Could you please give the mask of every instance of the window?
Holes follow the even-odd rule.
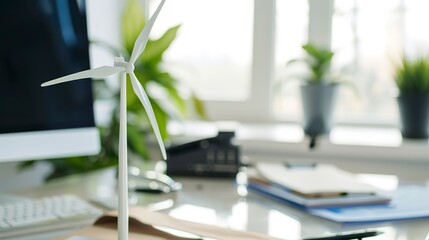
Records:
[[[301,46],[307,42],[308,38],[308,25],[309,5],[307,1],[283,0],[276,1],[276,56],[275,69],[276,73],[274,81],[275,86],[273,93],[273,101],[272,110],[274,117],[291,121],[298,121],[301,117],[301,107],[299,91],[298,91],[300,82],[289,79],[288,71],[285,64],[290,60],[298,58],[302,56]]]
[[[167,2],[162,14],[168,18],[160,16],[157,22],[159,33],[176,24],[182,24],[180,34],[165,57],[167,68],[177,77],[189,84],[205,102],[209,117],[214,120],[245,120],[266,119],[270,116],[269,111],[272,73],[274,41],[274,0],[259,0],[255,1],[241,0],[185,0]]]
[[[169,71],[179,79],[183,80],[195,90],[201,99],[211,101],[217,100],[224,101],[243,101],[249,98],[252,55],[253,11],[253,2],[246,0],[236,0],[232,1],[226,0],[183,0],[168,2],[162,12],[163,16],[157,22],[157,26],[154,30],[154,35],[162,33],[168,28],[178,24],[182,25],[177,38],[166,54],[165,58]]]
[[[301,115],[299,93],[299,81],[287,81],[280,87],[276,84],[288,74],[285,65],[291,59],[300,57],[302,53],[301,46],[311,39],[331,47],[336,53],[332,66],[334,70],[343,74],[345,80],[352,82],[354,87],[342,86],[338,98],[335,118],[338,123],[397,125],[398,115],[395,97],[395,86],[392,78],[393,66],[402,52],[409,54],[426,50],[429,35],[421,23],[426,22],[428,17],[424,10],[429,8],[429,3],[423,0],[382,0],[378,1],[362,0],[311,0],[307,1],[285,0],[232,0],[183,0],[166,4],[163,14],[170,17],[161,17],[154,34],[159,34],[175,24],[182,24],[180,34],[166,56],[167,67],[174,75],[188,83],[206,103],[210,117],[214,120],[275,121],[300,121]],[[316,10],[310,12],[311,6]]]
[[[335,2],[333,19],[332,48],[336,50],[337,54],[333,67],[342,68],[349,77],[357,91],[357,95],[353,95],[351,91],[346,92],[344,88],[339,94],[340,101],[337,107],[337,120],[344,122],[396,124],[398,114],[395,99],[395,88],[393,78],[393,67],[403,49],[403,20],[404,12],[399,1],[389,1],[383,0],[374,2],[365,0],[353,1],[337,0]]]
[[[422,24],[427,21],[428,16],[424,10],[429,7],[429,2],[422,0],[382,0],[378,1],[362,0],[336,0],[333,2],[332,21],[330,27],[323,23],[312,23],[311,12],[307,17],[310,24],[319,24],[319,28],[328,33],[332,28],[331,47],[336,53],[332,66],[333,70],[342,74],[345,80],[352,82],[352,87],[343,86],[340,90],[336,107],[335,116],[336,121],[340,123],[394,125],[398,124],[398,111],[395,97],[396,89],[393,79],[394,66],[403,52],[412,56],[419,52],[428,51],[429,35]],[[283,92],[276,97],[274,103],[274,113],[283,119],[299,120],[301,116],[298,88],[296,82],[292,82],[283,87]],[[284,9],[279,6],[284,1],[280,0],[277,3],[278,15],[286,14]],[[283,21],[278,21],[279,29],[286,25]],[[290,58],[283,56],[283,63],[287,62]],[[330,0],[322,0],[326,5]],[[282,74],[283,69],[277,72]],[[278,45],[284,44],[282,40]],[[310,0],[310,5],[315,3]],[[310,29],[308,35],[312,34]]]
[[[296,81],[287,82],[281,90],[275,83],[285,74],[285,62],[302,54],[301,45],[312,39],[331,46],[338,53],[332,67],[345,70],[360,92],[360,97],[354,96],[350,88],[344,87],[335,118],[342,123],[378,123],[384,125],[394,125],[397,120],[394,86],[390,75],[392,66],[388,54],[398,54],[404,51],[409,54],[425,51],[429,42],[429,32],[425,30],[424,23],[428,22],[429,15],[425,13],[429,7],[425,0],[314,0],[303,1],[293,0],[232,0],[182,0],[178,1],[167,1],[150,35],[155,38],[172,26],[181,23],[182,27],[180,34],[166,56],[167,66],[180,73],[180,69],[173,69],[175,65],[186,67],[204,65],[209,66],[200,53],[211,54],[209,60],[216,61],[227,59],[232,64],[243,64],[237,69],[243,79],[238,80],[232,71],[224,71],[225,80],[215,94],[203,96],[211,120],[228,120],[243,121],[237,135],[248,155],[255,159],[266,159],[284,161],[285,153],[298,159],[322,158],[349,164],[359,169],[362,161],[381,161],[382,171],[386,173],[396,167],[385,169],[385,160],[392,160],[389,166],[396,165],[400,174],[404,173],[402,160],[406,159],[406,166],[427,160],[427,144],[403,141],[398,130],[390,128],[369,128],[341,126],[334,129],[322,151],[308,152],[302,130],[298,125],[283,125],[285,121],[297,121],[301,119],[299,95]],[[113,0],[93,0],[87,2],[90,13],[88,17],[90,38],[95,41],[100,39],[119,46],[121,4]],[[232,28],[227,31],[239,40],[231,40],[234,45],[231,51],[217,52],[209,48],[223,37],[209,31],[201,33],[197,30],[186,30],[185,24],[188,20],[193,24],[207,17],[214,19],[223,16],[236,24],[222,24]],[[190,136],[187,140],[212,136],[217,130],[215,124],[191,123],[177,126],[175,134]],[[185,39],[193,39],[193,34],[206,40],[204,45],[200,41],[195,52],[185,42],[181,48],[179,43]],[[92,63],[94,67],[111,64],[112,58],[100,54]],[[411,177],[415,177],[420,165],[416,164],[406,174]],[[150,11],[157,6],[160,0],[149,0]],[[231,87],[229,81],[236,81],[246,87]],[[200,62],[188,61],[187,57],[199,57]],[[203,6],[198,6],[205,11],[200,13],[195,6],[200,1]],[[220,13],[212,15],[205,5]],[[229,95],[218,94],[226,90],[231,90]],[[221,64],[212,62],[214,69]],[[232,31],[240,26],[245,30]],[[210,19],[206,24],[216,25]],[[187,83],[192,84],[190,79],[184,78]],[[193,79],[205,84],[205,80]],[[347,159],[354,160],[346,163]]]

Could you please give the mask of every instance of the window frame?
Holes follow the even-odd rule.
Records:
[[[251,74],[251,86],[249,98],[243,101],[213,101],[207,100],[203,101],[210,120],[256,121],[263,122],[272,121],[271,107],[272,97],[271,93],[274,76],[275,54],[275,4],[275,0],[254,0],[253,38],[253,46]]]
[[[272,107],[273,101],[273,93],[275,70],[276,23],[276,0],[254,0],[253,39],[252,65],[251,70],[252,71],[249,98],[243,101],[213,101],[207,100],[203,101],[205,105],[209,119],[216,121],[222,120],[226,120],[246,122],[285,122],[285,120],[278,119],[274,116]],[[331,42],[331,28],[334,0],[309,0],[309,24],[308,39],[317,44],[330,48]]]
[[[276,0],[254,0],[253,45],[251,75],[251,88],[249,98],[244,101],[204,101],[207,112],[215,134],[221,125],[218,121],[230,120],[240,122],[239,127],[255,123],[262,125],[248,125],[248,129],[257,132],[249,138],[238,139],[238,143],[243,146],[244,153],[257,160],[264,159],[275,161],[284,161],[286,156],[298,161],[318,160],[345,166],[350,165],[352,169],[358,169],[363,162],[377,166],[372,171],[389,174],[394,173],[404,173],[403,167],[406,166],[413,169],[407,176],[412,177],[415,170],[428,163],[427,157],[428,141],[414,141],[402,139],[396,126],[377,123],[364,124],[346,123],[340,124],[351,126],[352,132],[364,130],[376,134],[380,126],[387,127],[388,132],[394,132],[402,142],[399,146],[383,146],[379,145],[367,146],[344,142],[340,138],[339,142],[332,141],[329,136],[323,136],[320,140],[321,150],[316,152],[308,151],[308,144],[302,132],[295,140],[282,140],[286,135],[290,137],[290,126],[286,122],[287,133],[279,132],[276,126],[280,124],[285,124],[286,120],[282,119],[276,119],[273,113],[272,103],[275,77],[276,15]],[[332,19],[334,11],[334,0],[309,0],[308,40],[324,47],[331,48],[332,26]],[[176,133],[171,133],[177,142],[193,140],[206,137],[207,126],[198,129],[199,122],[186,121],[179,123],[180,127]],[[293,121],[292,129],[299,132],[303,128]],[[385,167],[386,163],[400,166],[389,169]],[[354,137],[352,133],[345,131],[346,135]],[[392,136],[388,134],[384,136]]]

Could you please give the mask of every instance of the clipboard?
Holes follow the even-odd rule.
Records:
[[[307,198],[318,198],[338,196],[366,194],[374,194],[380,190],[368,184],[359,181],[354,174],[338,168],[332,165],[326,164],[294,165],[279,163],[256,163],[256,171],[264,178],[270,182],[279,186],[286,188],[294,193]]]

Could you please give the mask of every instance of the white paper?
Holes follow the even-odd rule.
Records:
[[[331,165],[319,164],[314,166],[302,167],[288,167],[281,163],[257,163],[256,166],[257,171],[265,178],[273,183],[278,184],[296,192],[306,195],[314,195],[347,194],[373,193],[378,190],[372,186],[359,181],[354,174],[337,168]]]

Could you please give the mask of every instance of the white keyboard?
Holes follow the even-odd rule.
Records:
[[[7,202],[0,205],[0,239],[8,238],[42,232],[77,228],[91,225],[97,217],[101,216],[102,212],[100,209],[94,207],[85,201],[75,196],[69,195],[62,195],[36,199],[21,200],[14,202]]]

